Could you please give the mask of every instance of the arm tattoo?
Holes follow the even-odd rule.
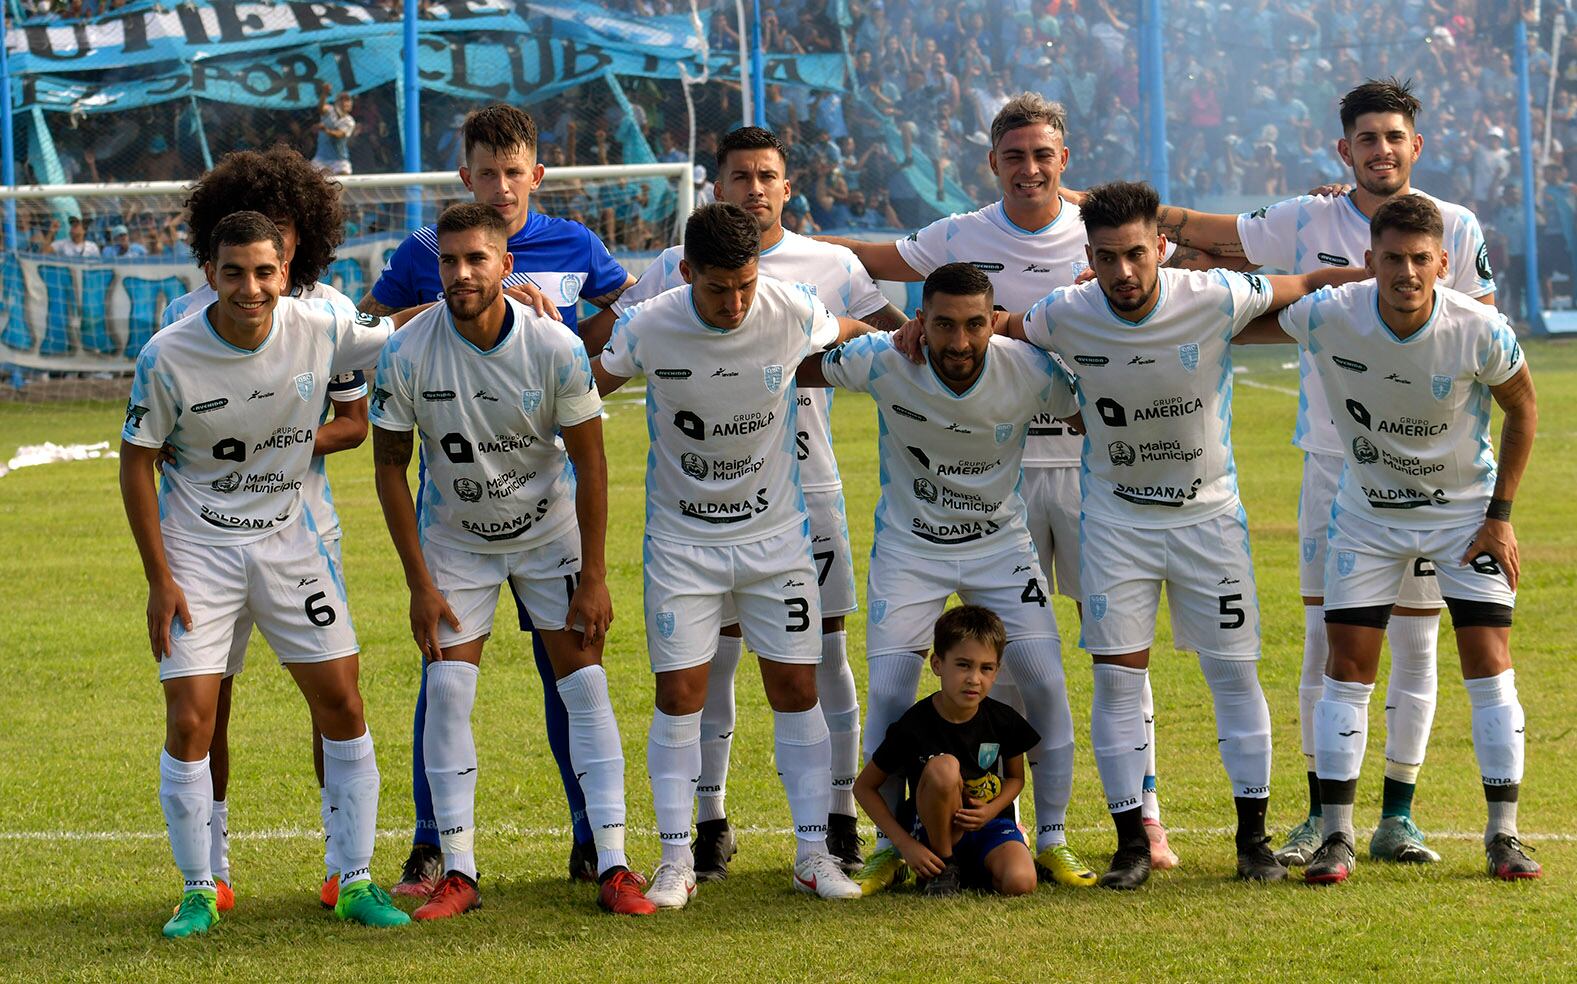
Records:
[[[907,322],[908,318],[894,305],[889,303],[881,309],[867,315],[862,319],[878,331],[895,331]]]
[[[370,291],[357,305],[357,310],[378,317],[386,317],[394,315],[403,309],[388,306],[376,301]]]
[[[589,303],[600,308],[608,308],[631,286],[638,281],[632,276],[627,278],[626,282],[614,290],[595,298],[588,299]]]
[[[413,450],[413,431],[392,431],[374,427],[374,452],[375,464],[379,465],[408,466]]]

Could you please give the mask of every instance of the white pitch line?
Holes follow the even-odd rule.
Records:
[[[1292,396],[1298,396],[1299,392],[1295,389],[1260,382],[1250,379],[1238,377],[1235,381],[1244,385],[1280,393]]]
[[[27,843],[165,841],[167,834],[159,830],[117,831],[40,830],[36,831],[0,831],[0,842]],[[321,829],[293,827],[247,830],[236,827],[232,818],[231,840],[235,842],[263,841],[320,840],[323,835]],[[506,824],[478,826],[478,833],[528,838],[560,837],[570,833],[570,827],[528,827]],[[1234,827],[1185,828],[1169,826],[1167,834],[1179,836],[1226,836],[1235,833]],[[1528,843],[1550,842],[1565,843],[1577,842],[1577,833],[1525,833],[1518,836]],[[1482,841],[1483,831],[1425,831],[1430,839],[1458,841]],[[756,826],[735,828],[737,832],[754,835],[791,835],[791,829]],[[1110,826],[1070,828],[1067,833],[1082,835],[1096,835],[1110,832]],[[380,829],[376,835],[382,839],[409,838],[410,829]],[[655,828],[633,827],[627,832],[639,836],[655,835]]]

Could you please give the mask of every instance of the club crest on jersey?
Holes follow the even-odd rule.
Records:
[[[1179,344],[1178,351],[1179,361],[1184,369],[1191,373],[1196,370],[1199,360],[1199,347],[1197,343]]]
[[[1449,375],[1436,374],[1431,376],[1431,393],[1438,400],[1444,400],[1451,392],[1453,381]]]
[[[314,388],[314,374],[310,372],[305,372],[296,376],[294,380],[298,395],[303,402],[310,401]]]
[[[1000,744],[993,742],[982,742],[977,748],[977,762],[981,769],[990,769],[999,756]]]
[[[1013,424],[1007,423],[1000,423],[995,425],[994,436],[996,444],[1001,445],[1008,441],[1013,435],[1015,428]]]
[[[569,273],[562,277],[559,284],[561,299],[565,305],[575,304],[578,300],[583,281],[579,274]]]
[[[883,599],[878,599],[870,602],[870,616],[873,623],[880,624],[884,619],[887,612],[887,602]]]
[[[1108,603],[1107,594],[1093,594],[1088,597],[1088,602],[1087,606],[1091,615],[1095,621],[1099,621],[1103,620],[1107,612]]]
[[[779,364],[774,364],[763,367],[764,384],[770,393],[777,393],[781,388],[783,383],[784,367]]]
[[[655,619],[659,634],[665,639],[671,638],[675,628],[675,616],[673,612],[669,611],[660,611],[656,613]]]
[[[1344,577],[1350,575],[1354,569],[1356,564],[1356,557],[1354,551],[1342,550],[1337,552],[1337,568],[1339,575]]]
[[[1311,563],[1314,559],[1317,548],[1316,540],[1310,536],[1302,539],[1302,555],[1305,563]]]
[[[541,404],[544,392],[540,389],[527,389],[522,391],[521,401],[524,412],[529,413],[535,412]]]

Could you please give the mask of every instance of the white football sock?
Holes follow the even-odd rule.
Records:
[[[1325,676],[1322,697],[1315,709],[1316,770],[1321,781],[1353,782],[1359,777],[1367,740],[1368,708],[1374,685],[1338,680]],[[1325,838],[1339,832],[1353,838],[1352,802],[1334,803],[1322,798],[1321,836]]]
[[[1464,680],[1471,702],[1474,747],[1484,787],[1514,787],[1520,785],[1524,770],[1525,736],[1525,718],[1515,685],[1515,670],[1509,669],[1494,677]],[[1516,800],[1489,802],[1490,824],[1486,831],[1486,843],[1497,833],[1516,834]]]
[[[787,796],[796,836],[797,860],[825,852],[831,779],[830,762],[831,746],[829,734],[820,706],[798,712],[774,711],[774,740],[776,765]]]
[[[228,834],[228,805],[226,800],[216,800],[212,802],[210,825],[210,868],[215,879],[230,883],[229,841]]]
[[[889,653],[868,657],[868,683],[866,717],[862,738],[864,759],[868,762],[885,737],[889,727],[914,704],[923,662],[919,655],[912,653]],[[896,813],[904,794],[904,782],[902,776],[890,776],[879,789],[890,810]],[[878,829],[876,840],[876,850],[892,847],[892,841]]]
[[[1329,655],[1327,634],[1323,605],[1304,605],[1305,626],[1303,660],[1301,665],[1299,687],[1299,718],[1302,750],[1306,763],[1305,772],[1316,771],[1315,757],[1316,747],[1314,734],[1316,714],[1315,707],[1323,695],[1324,675]]]
[[[339,867],[334,855],[334,841],[332,827],[333,814],[326,788],[320,786],[320,816],[324,837],[324,850],[325,880],[335,875],[338,871]]]
[[[1391,666],[1385,702],[1386,727],[1385,776],[1398,782],[1415,783],[1424,760],[1437,702],[1437,664],[1436,643],[1440,618],[1435,614],[1427,616],[1391,616],[1387,631],[1391,652]]]
[[[655,708],[649,733],[647,750],[648,766],[663,863],[678,863],[694,867],[694,858],[691,843],[691,818],[696,786],[701,767],[701,712],[683,715],[669,715]]]
[[[624,761],[620,736],[610,701],[606,673],[602,665],[591,665],[578,670],[558,680],[556,685],[567,711],[571,759],[586,802],[587,817],[597,849],[599,874],[615,866],[627,866],[625,839]]]
[[[475,880],[477,876],[475,856],[475,794],[478,764],[471,723],[479,676],[479,666],[460,660],[431,661],[427,669],[427,713],[423,739],[424,762],[446,871],[458,871]]]
[[[1073,728],[1061,658],[1061,642],[1057,636],[1010,641],[1004,650],[1003,663],[1011,667],[1026,707],[1025,719],[1039,732],[1041,740],[1027,755],[1032,771],[1036,824],[1035,852],[1065,842],[1065,821],[1072,790],[1073,750]]]
[[[1146,668],[1144,684],[1141,696],[1141,709],[1144,716],[1147,746],[1146,770],[1142,793],[1141,814],[1144,819],[1159,822],[1160,815],[1156,784],[1156,755],[1153,696],[1149,674]]]
[[[720,636],[714,656],[709,666],[707,693],[701,716],[701,762],[700,779],[696,787],[698,823],[726,818],[726,788],[732,740],[736,724],[735,674],[742,657],[743,644],[740,636]]]
[[[1145,763],[1145,729],[1140,702],[1145,670],[1100,663],[1093,666],[1094,683],[1091,706],[1091,745],[1105,793],[1109,812],[1116,814],[1140,807]]]
[[[1198,657],[1199,664],[1212,693],[1218,737],[1218,752],[1232,784],[1234,798],[1268,798],[1271,767],[1271,725],[1268,706],[1257,676],[1257,661],[1249,659],[1227,659],[1201,653]]]
[[[370,729],[358,738],[340,741],[323,738],[325,782],[336,817],[334,832],[341,887],[370,879],[370,863],[374,849],[380,781]]]
[[[215,890],[211,859],[211,835],[209,829],[213,805],[211,777],[208,756],[193,762],[178,760],[161,748],[159,799],[172,852],[183,879],[183,892],[195,889]]]
[[[831,742],[831,788],[828,813],[853,817],[858,815],[853,793],[853,784],[860,767],[860,733],[859,710],[854,676],[848,662],[846,648],[846,631],[825,633],[822,637],[822,659],[817,668],[817,685],[819,701]]]

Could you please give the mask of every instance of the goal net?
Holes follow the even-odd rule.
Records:
[[[6,225],[0,264],[0,402],[124,398],[136,354],[158,328],[165,305],[204,282],[185,245],[185,182],[46,186],[0,189],[0,220]],[[643,257],[676,242],[695,199],[689,162],[551,168],[531,201],[532,210],[585,223],[635,273],[644,266]],[[471,198],[454,172],[416,174],[353,175],[340,178],[347,217],[346,237],[324,279],[357,301],[375,281],[389,255],[409,232],[432,221],[445,206]]]

